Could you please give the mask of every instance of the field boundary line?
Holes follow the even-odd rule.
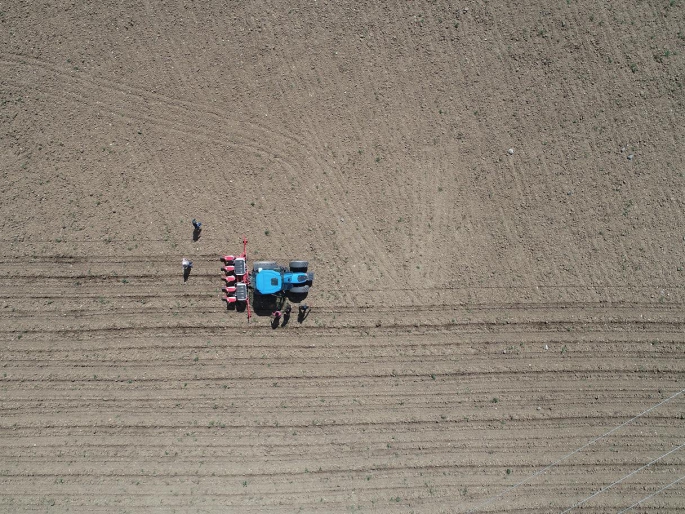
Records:
[[[597,491],[591,495],[575,504],[561,513],[564,514],[583,504],[601,493],[607,490],[620,483],[642,470],[650,466],[656,462],[669,455],[685,447],[685,442],[679,446],[658,457],[650,462],[633,471],[627,475],[607,486]]]
[[[685,388],[666,399],[651,407],[607,432],[599,436],[580,447],[572,451],[549,465],[501,492],[487,499],[487,500],[466,512],[469,514],[478,511],[483,507],[502,497],[532,479],[540,475],[579,452],[598,441],[608,436],[627,425],[685,392]]]
[[[643,502],[649,499],[667,489],[679,482],[685,480],[685,475],[674,481],[642,499],[623,510],[617,513],[622,514],[634,508]]]

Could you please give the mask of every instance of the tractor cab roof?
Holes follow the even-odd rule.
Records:
[[[282,276],[279,271],[263,269],[257,273],[255,279],[255,288],[262,294],[273,294],[282,290]]]

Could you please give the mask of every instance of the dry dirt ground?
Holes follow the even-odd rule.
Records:
[[[685,505],[685,396],[685,188],[685,1],[322,1],[1,1],[0,6],[0,240],[0,510],[4,512],[521,512],[594,512],[618,512],[644,499],[634,512],[681,512]],[[219,299],[219,254],[239,252],[242,234],[249,238],[249,258],[308,259],[316,275],[309,319],[272,331],[268,318],[229,312]],[[196,261],[188,283],[181,280],[181,258]],[[200,241],[191,241],[193,217],[205,223]]]

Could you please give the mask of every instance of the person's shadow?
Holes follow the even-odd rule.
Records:
[[[201,235],[202,229],[200,228],[194,228],[193,233],[193,241],[196,242],[198,241]]]
[[[275,317],[274,318],[271,323],[271,326],[274,330],[279,327],[280,319],[281,318]]]
[[[283,320],[281,325],[282,327],[286,327],[289,322],[290,317],[290,313],[286,312],[283,316]]]
[[[183,268],[183,276],[184,282],[188,282],[187,281],[189,278],[191,270],[191,267],[189,266]]]
[[[299,311],[298,313],[298,317],[297,319],[298,323],[303,323],[303,322],[307,317],[308,316],[311,309],[307,309],[305,312]]]

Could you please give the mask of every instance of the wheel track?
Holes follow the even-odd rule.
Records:
[[[497,333],[519,334],[532,333],[557,334],[561,332],[610,333],[633,332],[653,335],[657,337],[682,331],[685,321],[654,321],[634,320],[620,323],[586,320],[567,320],[555,322],[536,321],[508,322],[477,321],[473,322],[445,322],[439,319],[433,322],[383,322],[379,327],[376,316],[351,319],[339,325],[323,326],[300,325],[297,329],[297,337],[313,337],[323,335],[330,337],[346,336],[365,337],[376,335],[402,334],[407,335],[449,333],[462,336],[470,334]],[[34,336],[38,334],[49,334],[53,337],[58,336],[101,337],[115,334],[119,337],[130,337],[138,334],[161,335],[228,335],[234,330],[254,336],[271,334],[280,338],[289,337],[286,333],[275,334],[269,325],[246,325],[238,320],[232,320],[236,325],[228,325],[218,320],[208,324],[186,321],[184,316],[177,318],[170,309],[167,322],[151,324],[143,321],[140,315],[133,315],[128,322],[112,321],[111,317],[117,317],[116,309],[98,318],[95,314],[89,318],[89,323],[76,327],[60,324],[56,316],[50,328],[34,328],[35,324],[12,328],[8,326],[0,332],[6,334]],[[83,320],[74,319],[66,322],[72,324]],[[135,324],[138,318],[143,324]]]
[[[396,284],[399,278],[392,273],[393,267],[384,249],[373,233],[363,217],[345,207],[349,202],[346,196],[347,180],[340,171],[340,165],[334,166],[330,164],[323,154],[328,146],[321,141],[321,134],[325,134],[323,127],[311,116],[309,115],[299,123],[300,130],[307,135],[307,158],[313,162],[313,168],[322,170],[325,176],[321,183],[323,190],[318,196],[332,199],[330,203],[320,203],[320,208],[326,210],[334,210],[336,221],[344,219],[344,225],[339,226],[340,232],[347,235],[343,242],[345,247],[350,247],[350,255],[354,256],[362,261],[373,262],[380,258],[382,267]],[[298,90],[306,90],[305,81],[301,76],[300,72],[294,71],[299,63],[290,56],[284,68],[288,71],[289,80],[298,85]],[[377,268],[373,270],[377,279],[381,279]],[[325,234],[320,234],[322,241],[327,241]],[[332,251],[330,255],[336,255],[339,251]],[[368,255],[368,259],[360,258]],[[349,225],[353,224],[354,231]]]
[[[177,45],[173,38],[174,31],[162,30],[160,26],[160,18],[153,8],[152,10],[149,0],[144,0],[144,7],[147,12],[146,18],[150,21],[159,39],[163,41],[169,57],[174,65],[173,67],[178,77],[179,82],[184,90],[188,91],[190,88],[188,79],[184,73],[181,61],[178,56],[179,53]]]
[[[392,270],[393,268],[385,251],[375,237],[371,237],[372,231],[358,214],[344,207],[349,204],[345,192],[345,180],[338,167],[330,166],[326,159],[320,157],[324,147],[319,137],[321,128],[317,126],[312,117],[308,117],[302,125],[302,130],[308,133],[308,139],[316,143],[308,145],[313,149],[308,152],[308,159],[313,162],[313,168],[323,170],[325,178],[320,182],[321,188],[317,197],[319,202],[318,208],[323,212],[334,212],[333,220],[344,224],[335,229],[336,241],[338,232],[346,236],[341,242],[345,248],[349,248],[349,255],[359,262],[369,262],[374,263],[380,259],[381,265],[370,270],[377,281],[381,279],[380,269],[384,269],[394,283],[400,283]],[[330,233],[325,233],[319,228],[319,241],[331,241]],[[327,254],[332,255],[340,255],[340,249],[335,245]],[[330,198],[330,202],[320,201],[324,198]],[[354,230],[348,227],[353,224]]]
[[[201,133],[206,141],[223,146],[230,145],[256,153],[271,154],[273,148],[277,148],[281,154],[289,154],[288,149],[296,147],[305,147],[299,141],[286,134],[244,119],[234,123],[217,112],[218,106],[204,106],[195,102],[182,101],[136,88],[129,85],[104,79],[85,78],[82,74],[76,76],[63,72],[58,68],[33,58],[8,54],[15,59],[10,61],[6,55],[0,62],[5,64],[38,67],[60,78],[61,82],[59,91],[52,92],[46,89],[44,80],[41,89],[32,84],[21,84],[22,88],[28,87],[45,94],[50,94],[59,99],[65,90],[64,86],[68,84],[75,89],[68,92],[73,100],[89,106],[101,106],[122,113],[127,117],[165,127],[171,126],[184,135],[192,138],[194,133]],[[154,102],[164,107],[164,112],[172,118],[161,117],[156,111]],[[260,135],[251,139],[241,138],[240,135],[249,134],[252,130]],[[227,133],[217,129],[227,124],[232,131]],[[212,121],[211,125],[201,125],[201,120]],[[113,103],[112,93],[120,99],[117,103]],[[269,141],[274,147],[256,141]],[[136,102],[135,106],[126,107],[132,100]],[[212,134],[220,134],[221,138],[211,137]],[[21,63],[30,61],[30,65]]]
[[[253,141],[249,142],[244,139],[238,139],[234,134],[224,134],[224,139],[217,139],[214,134],[220,133],[216,128],[200,127],[195,121],[195,125],[191,125],[187,119],[172,121],[156,116],[142,114],[142,110],[125,109],[121,104],[107,105],[100,100],[109,96],[100,94],[93,96],[99,100],[84,101],[82,83],[77,90],[69,94],[73,101],[91,106],[96,105],[105,107],[129,118],[150,123],[154,125],[163,127],[167,130],[181,134],[186,138],[199,139],[206,142],[221,146],[235,147],[242,150],[248,150],[256,155],[266,154],[273,155],[272,159],[280,164],[290,177],[297,178],[299,174],[295,163],[298,159],[291,155],[284,159],[278,154],[288,154],[288,149],[292,146],[289,141],[275,147],[268,148]],[[346,242],[353,246],[351,250],[354,255],[364,255],[368,253],[370,258],[381,254],[375,254],[364,245],[359,244],[354,238]],[[341,198],[342,185],[338,181],[335,194]],[[65,96],[64,88],[61,88],[59,94],[54,94],[57,99]],[[154,152],[152,153],[158,167],[163,166]],[[346,213],[341,210],[337,219],[344,218],[342,214]],[[312,153],[305,150],[305,154],[312,158]],[[268,141],[274,142],[274,138],[269,136]],[[63,74],[62,78],[73,78]],[[113,87],[114,92],[122,90]],[[321,237],[320,241],[325,241],[326,237]],[[41,90],[43,94],[48,94],[45,90]],[[358,230],[363,235],[365,230]],[[332,173],[332,168],[326,168]],[[336,205],[335,201],[330,205]],[[161,187],[158,182],[157,187]],[[362,235],[362,240],[366,237]]]
[[[183,121],[163,118],[156,114],[145,114],[145,110],[128,110],[119,103],[113,103],[107,104],[101,100],[95,100],[95,98],[109,98],[105,95],[101,96],[93,95],[93,99],[88,99],[78,88],[71,92],[61,87],[59,93],[53,93],[31,85],[22,85],[23,88],[32,90],[59,100],[67,98],[76,103],[91,108],[98,108],[105,109],[137,122],[146,123],[174,134],[182,136],[182,140],[195,140],[235,150],[246,151],[254,155],[259,156],[270,151],[265,147],[260,146],[255,142],[241,141],[232,134],[223,134],[218,130],[213,130],[209,127],[192,126],[189,121]],[[225,136],[217,139],[216,134]],[[294,169],[291,165],[288,169]],[[285,161],[279,160],[281,164]]]
[[[386,322],[377,327],[376,323],[377,317],[364,317],[354,321],[364,321],[369,324],[357,324],[321,327],[306,325],[298,327],[298,336],[312,336],[321,333],[331,335],[338,333],[362,334],[372,328],[374,333],[420,333],[449,332],[457,334],[487,332],[501,332],[503,325],[508,333],[521,333],[534,332],[555,333],[573,330],[589,332],[614,331],[639,331],[643,333],[678,333],[685,325],[685,321],[666,321],[630,320],[617,323],[609,321],[577,320],[568,320],[551,322],[541,321],[508,321],[504,323],[493,321],[459,322],[445,322],[441,321],[416,323],[410,320],[403,322]],[[23,334],[52,333],[66,334],[85,333],[111,333],[117,331],[148,331],[165,329],[175,331],[185,331],[200,330],[202,334],[230,328],[224,325],[219,326],[182,322],[171,325],[123,326],[117,327],[84,327],[75,329],[51,327],[47,329],[37,329],[23,330]],[[261,333],[272,333],[271,327],[266,325],[262,326],[252,325],[241,325],[234,328],[247,331],[254,335]],[[12,333],[16,330],[3,330]]]

